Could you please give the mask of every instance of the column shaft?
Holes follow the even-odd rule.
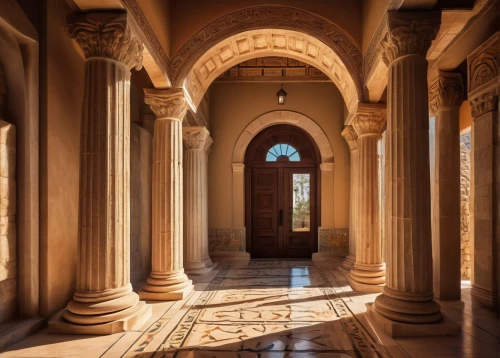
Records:
[[[378,297],[375,303],[376,310],[387,318],[402,322],[413,323],[437,322],[441,317],[439,305],[433,301],[432,280],[432,265],[430,195],[429,149],[427,80],[427,61],[423,55],[411,55],[396,59],[389,67],[388,92],[388,115],[386,153],[389,163],[386,169],[388,226],[386,231],[387,239],[387,279],[384,294]]]
[[[359,104],[357,114],[353,122],[353,126],[358,136],[357,142],[359,155],[357,188],[358,186],[356,210],[357,217],[356,232],[356,262],[348,277],[350,285],[357,291],[381,292],[385,281],[385,265],[382,261],[382,252],[380,232],[379,178],[378,145],[385,122],[385,106],[376,104]]]
[[[130,63],[126,64],[116,60],[120,52],[114,57],[90,55],[86,52],[84,102],[81,135],[81,148],[79,230],[76,291],[66,310],[62,312],[63,321],[53,319],[49,324],[50,332],[77,334],[108,334],[130,329],[149,317],[151,308],[139,300],[130,283],[130,75]],[[115,45],[125,53],[129,53],[134,47],[133,56],[140,48],[139,44],[134,45],[126,24],[126,15],[107,13],[84,15],[74,25],[70,25],[70,35],[78,40],[85,52],[97,43],[92,41],[97,32],[102,31],[100,39],[107,36],[114,37]],[[88,30],[96,23],[96,19],[105,21],[104,29],[97,24],[94,32]]]
[[[145,89],[146,96],[145,101],[151,106],[157,117],[154,126],[153,142],[152,191],[152,271],[144,287],[139,292],[140,298],[148,300],[181,300],[191,293],[193,288],[192,283],[184,273],[183,262],[183,160],[182,123],[187,107],[182,90],[178,89],[164,90],[153,90]]]
[[[460,74],[441,72],[435,84],[430,87],[429,97],[431,112],[435,112],[435,128],[434,175],[432,206],[433,210],[432,225],[433,249],[433,288],[436,298],[443,300],[460,300],[461,294],[460,255],[460,209],[461,205],[460,186],[460,141],[459,118],[459,107],[462,102],[463,88]]]
[[[207,202],[208,193],[207,176],[207,153],[212,141],[208,131],[205,127],[186,127],[184,130],[184,141],[186,146],[185,157],[186,164],[185,169],[185,178],[186,185],[185,198],[186,202],[185,215],[186,220],[185,224],[186,230],[185,243],[186,261],[185,266],[187,274],[202,274],[210,271],[214,268],[208,253],[208,220],[207,213],[208,209]]]

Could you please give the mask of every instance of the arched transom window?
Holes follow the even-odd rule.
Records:
[[[289,144],[284,144],[280,143],[275,145],[268,150],[266,158],[266,162],[280,162],[285,161],[296,162],[300,162],[300,155],[297,149]]]

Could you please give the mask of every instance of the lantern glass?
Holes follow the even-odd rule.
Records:
[[[287,93],[284,91],[283,86],[284,85],[281,85],[281,89],[277,92],[278,101],[278,105],[284,105],[286,100]]]

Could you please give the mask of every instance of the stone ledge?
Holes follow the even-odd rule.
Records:
[[[458,335],[461,331],[461,325],[449,319],[444,315],[442,320],[436,323],[428,324],[411,324],[403,323],[391,320],[381,315],[377,312],[375,310],[372,303],[366,304],[367,308],[368,308],[366,318],[371,325],[375,325],[383,329],[386,334],[391,337],[424,337],[435,336]]]
[[[219,261],[223,260],[238,261],[242,261],[248,263],[250,260],[250,254],[246,252],[221,251],[212,251],[214,252],[209,252],[210,257],[214,260]]]
[[[35,333],[43,328],[44,323],[45,319],[40,317],[36,317],[29,319],[7,323],[0,325],[0,351],[1,351],[14,344]]]
[[[106,335],[138,329],[151,317],[152,311],[151,305],[149,305],[144,302],[139,302],[138,305],[141,306],[135,313],[123,319],[103,324],[87,325],[78,325],[70,323],[63,319],[62,316],[63,311],[61,311],[50,320],[48,326],[48,332],[52,334],[62,334],[85,335]]]

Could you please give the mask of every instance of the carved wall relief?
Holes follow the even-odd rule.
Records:
[[[209,248],[209,252],[246,252],[246,229],[244,228],[231,229],[221,228],[210,228],[208,232]]]
[[[466,279],[470,280],[471,276],[471,261],[473,246],[471,242],[470,219],[470,161],[471,157],[470,148],[470,143],[471,133],[469,132],[461,136],[460,150],[461,166],[461,273],[462,279]]]
[[[326,252],[333,253],[339,256],[346,256],[349,252],[349,229],[323,228],[319,227],[318,230],[318,252]]]

